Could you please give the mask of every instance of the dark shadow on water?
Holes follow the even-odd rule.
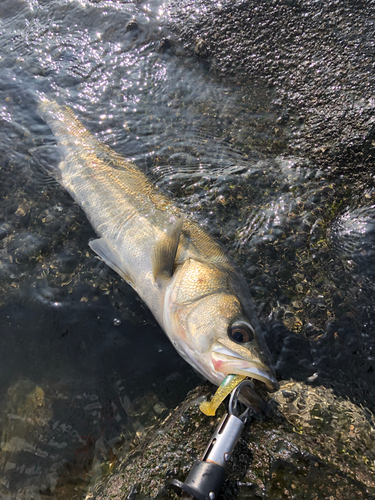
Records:
[[[176,352],[165,335],[154,322],[150,322],[132,291],[128,292],[140,320],[135,324],[123,319],[119,310],[114,308],[107,296],[92,290],[88,285],[80,285],[64,296],[60,293],[59,302],[40,302],[20,297],[0,310],[0,377],[2,381],[0,395],[3,405],[0,416],[3,449],[0,456],[3,463],[15,463],[16,470],[4,472],[9,482],[7,492],[15,494],[20,491],[32,498],[35,487],[43,494],[54,491],[54,498],[70,498],[77,486],[84,492],[93,475],[98,479],[103,472],[99,464],[117,460],[116,449],[126,443],[125,451],[134,438],[162,418],[184,398],[187,392],[197,385],[201,380]],[[31,469],[41,471],[37,479],[28,484],[28,476],[21,472]],[[12,448],[14,440],[22,445]],[[56,476],[59,484],[53,487]]]
[[[2,389],[10,385],[15,377],[28,377],[36,383],[42,383],[48,373],[48,380],[64,380],[84,386],[88,384],[97,388],[115,375],[128,380],[129,395],[147,390],[150,386],[160,384],[175,371],[181,372],[181,381],[190,369],[181,359],[175,351],[166,336],[156,324],[133,324],[122,319],[113,308],[108,297],[81,284],[62,300],[51,303],[41,304],[36,301],[31,302],[26,300],[12,303],[0,311],[1,349],[0,376],[2,380]],[[139,314],[144,316],[144,311],[140,309]],[[80,301],[84,295],[86,302]]]

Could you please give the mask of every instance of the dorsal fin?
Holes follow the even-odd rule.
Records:
[[[159,238],[155,245],[152,257],[152,270],[155,281],[164,276],[169,278],[173,275],[174,265],[176,255],[180,239],[183,223],[183,218],[182,216],[175,221],[175,222],[168,225]]]

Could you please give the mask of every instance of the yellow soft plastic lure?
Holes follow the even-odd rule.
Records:
[[[212,398],[210,402],[206,401],[202,402],[199,407],[204,414],[208,416],[214,416],[218,407],[226,397],[229,393],[230,394],[247,376],[230,374],[226,377],[217,390]]]

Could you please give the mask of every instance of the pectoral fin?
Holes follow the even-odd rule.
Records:
[[[152,268],[155,281],[165,276],[169,278],[172,276],[174,268],[174,263],[180,239],[183,223],[183,217],[180,217],[177,221],[169,225],[159,238],[155,245],[152,257]]]
[[[129,270],[125,269],[125,264],[111,243],[107,238],[100,238],[89,242],[89,245],[94,252],[111,268],[116,272],[128,283],[134,288],[134,284],[129,274]]]

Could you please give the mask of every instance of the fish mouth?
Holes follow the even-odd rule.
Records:
[[[279,385],[271,369],[259,361],[250,361],[234,351],[224,346],[215,346],[212,350],[212,361],[216,371],[226,374],[235,374],[247,376],[258,380],[264,383],[269,391],[273,391],[277,390]]]

